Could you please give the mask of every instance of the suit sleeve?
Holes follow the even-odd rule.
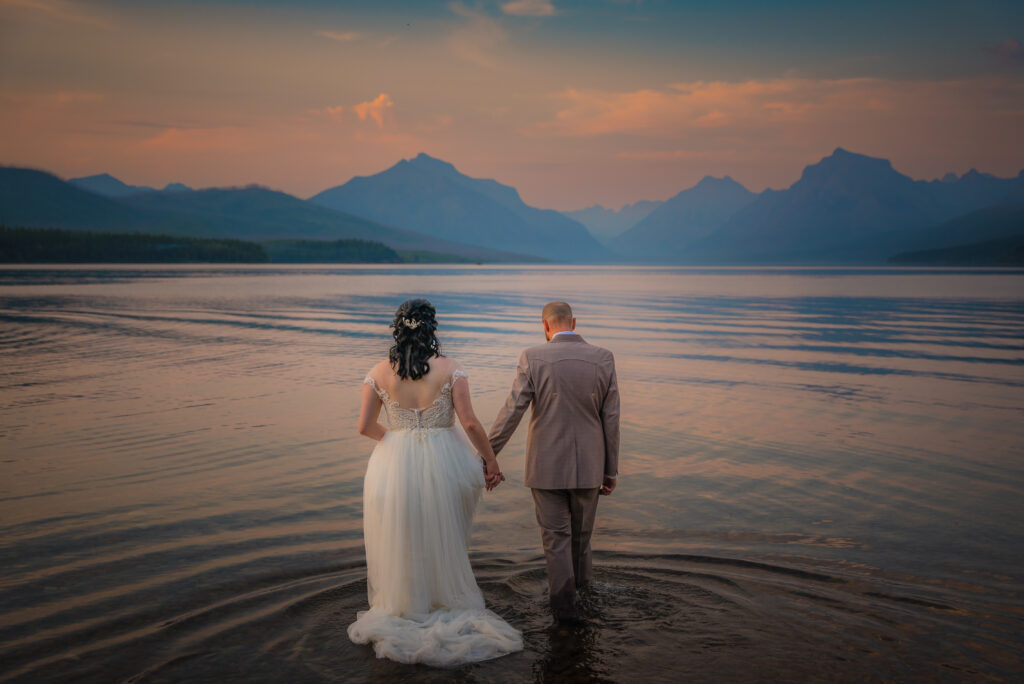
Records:
[[[499,411],[490,429],[488,437],[493,450],[496,456],[511,437],[534,396],[534,389],[527,357],[525,350],[521,355],[517,365],[516,374],[512,388],[503,406]]]
[[[604,476],[611,477],[618,475],[618,458],[620,434],[619,425],[620,402],[614,360],[612,358],[611,375],[607,391],[605,395],[601,410],[601,414],[604,433],[605,453]]]

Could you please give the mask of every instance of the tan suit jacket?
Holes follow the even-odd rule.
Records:
[[[510,439],[528,406],[533,405],[527,440],[525,483],[528,487],[542,489],[595,488],[601,486],[604,477],[617,475],[619,440],[619,398],[613,354],[606,349],[586,343],[579,334],[556,334],[548,343],[526,349],[520,357],[512,390],[490,429],[489,440],[496,455]]]

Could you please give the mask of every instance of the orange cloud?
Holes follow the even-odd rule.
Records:
[[[378,128],[384,128],[386,115],[395,104],[387,93],[380,93],[375,99],[350,106],[339,105],[320,108],[308,109],[305,113],[315,116],[323,116],[335,121],[341,122],[343,112],[346,108],[352,110],[361,122],[371,118],[377,124]]]
[[[623,92],[568,89],[561,97],[569,104],[557,112],[553,121],[544,122],[535,127],[536,132],[575,136],[592,136],[619,133],[638,133],[659,136],[680,134],[691,128],[717,127],[757,118],[777,120],[804,118],[809,114],[809,105],[820,97],[821,82],[796,79],[780,79],[769,81],[751,81],[736,83],[702,81],[672,84],[667,90],[643,90]]]
[[[0,0],[0,7],[6,7],[27,10],[37,13],[41,16],[59,21],[90,25],[106,29],[114,29],[114,24],[109,18],[102,16],[94,11],[83,11],[79,3],[74,4],[63,0]]]
[[[383,128],[385,115],[393,106],[393,102],[387,93],[381,93],[374,100],[358,104],[352,107],[359,119],[364,121],[368,118],[372,118],[377,124],[379,128]]]
[[[354,31],[341,32],[328,30],[319,30],[314,32],[316,35],[340,42],[347,42],[355,40],[359,38],[361,34]]]
[[[242,152],[253,148],[255,135],[253,131],[242,127],[190,128],[190,129],[172,128],[165,129],[158,134],[139,142],[139,148],[158,153],[170,152],[171,153]]]
[[[835,141],[854,131],[872,131],[883,136],[886,129],[922,127],[935,130],[976,130],[987,119],[1020,119],[1024,106],[1024,84],[997,76],[967,80],[933,81],[903,81],[875,78],[822,79],[786,78],[738,82],[702,81],[675,83],[661,90],[646,89],[626,92],[570,89],[557,96],[565,103],[552,118],[525,129],[527,134],[547,136],[603,136],[623,134],[666,140],[700,138],[705,141],[720,136],[723,142],[763,141],[770,138],[791,140],[817,132],[827,132]],[[993,103],[1002,101],[1005,107],[993,109]]]

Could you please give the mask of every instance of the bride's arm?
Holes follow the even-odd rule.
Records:
[[[380,398],[371,384],[365,382],[363,385],[361,409],[358,424],[358,433],[378,441],[386,434],[387,429],[377,421],[382,405]]]
[[[496,485],[497,481],[491,484],[501,473],[494,453],[492,449],[485,430],[476,416],[472,407],[468,379],[464,376],[459,376],[452,385],[452,398],[456,414],[467,436],[480,455],[484,460],[489,489]]]

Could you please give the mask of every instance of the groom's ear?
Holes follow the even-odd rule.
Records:
[[[571,330],[575,330],[576,326],[576,318],[574,317],[573,316],[571,326]]]

